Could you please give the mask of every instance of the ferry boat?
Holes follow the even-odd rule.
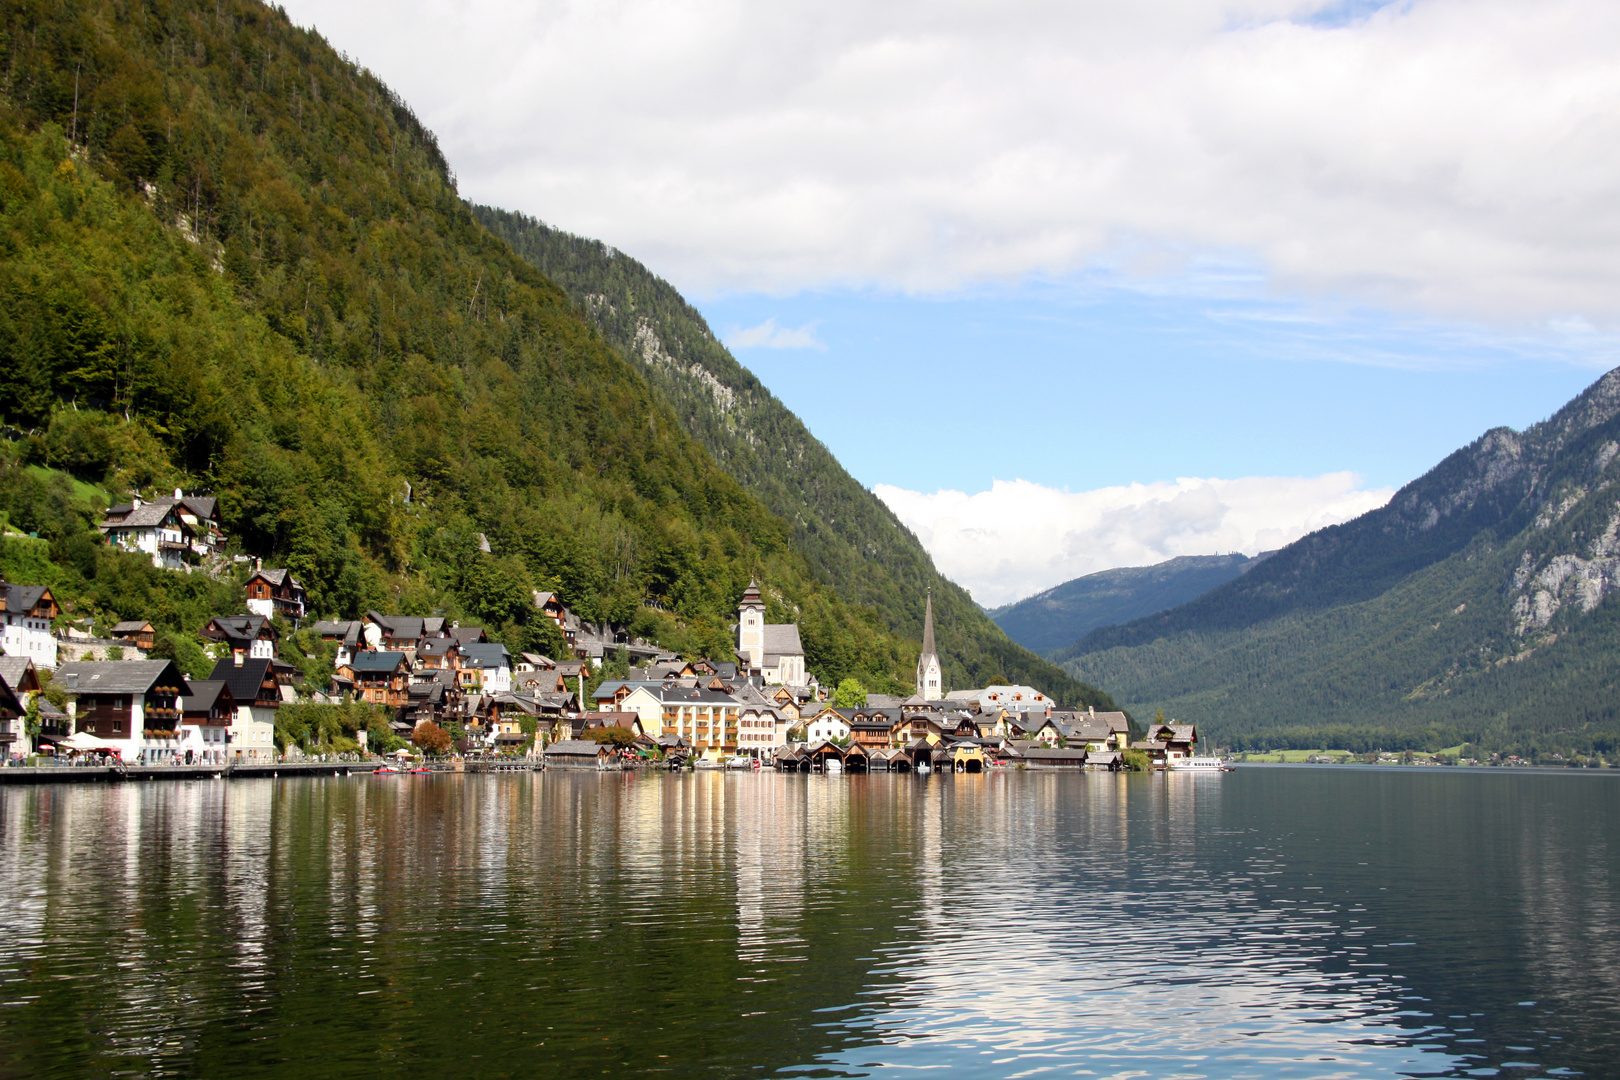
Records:
[[[1198,772],[1196,773],[1231,771],[1231,767],[1221,757],[1190,757],[1174,759],[1167,763],[1167,769],[1174,771]]]

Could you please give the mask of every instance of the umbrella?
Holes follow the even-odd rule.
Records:
[[[408,749],[402,748],[394,752],[396,756],[403,757],[411,757],[413,752]]]

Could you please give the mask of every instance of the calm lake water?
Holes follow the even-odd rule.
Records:
[[[1620,1076],[1620,777],[1253,767],[1222,776],[992,775],[958,777],[598,774],[344,778],[0,789],[0,1076],[512,1077],[650,1072],[712,1076],[915,1076],[919,1070],[988,1077]]]

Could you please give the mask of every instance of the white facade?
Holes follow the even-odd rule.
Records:
[[[58,662],[57,640],[51,634],[49,620],[24,613],[5,612],[4,617],[3,637],[0,637],[0,647],[6,656],[31,658],[36,666],[54,669]]]
[[[246,607],[249,612],[268,618],[273,617],[275,610],[275,603],[273,599],[267,598],[249,598],[246,602]]]
[[[778,718],[774,710],[744,707],[738,720],[737,741],[738,751],[756,756],[766,756],[777,747],[785,745],[787,726],[785,721]]]
[[[840,740],[850,737],[850,727],[841,715],[833,709],[825,709],[806,724],[807,742],[813,744],[821,740]]]

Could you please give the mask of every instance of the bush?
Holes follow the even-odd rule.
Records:
[[[1131,771],[1147,771],[1150,765],[1150,760],[1147,752],[1137,749],[1127,749],[1122,752],[1121,759],[1125,767]]]

